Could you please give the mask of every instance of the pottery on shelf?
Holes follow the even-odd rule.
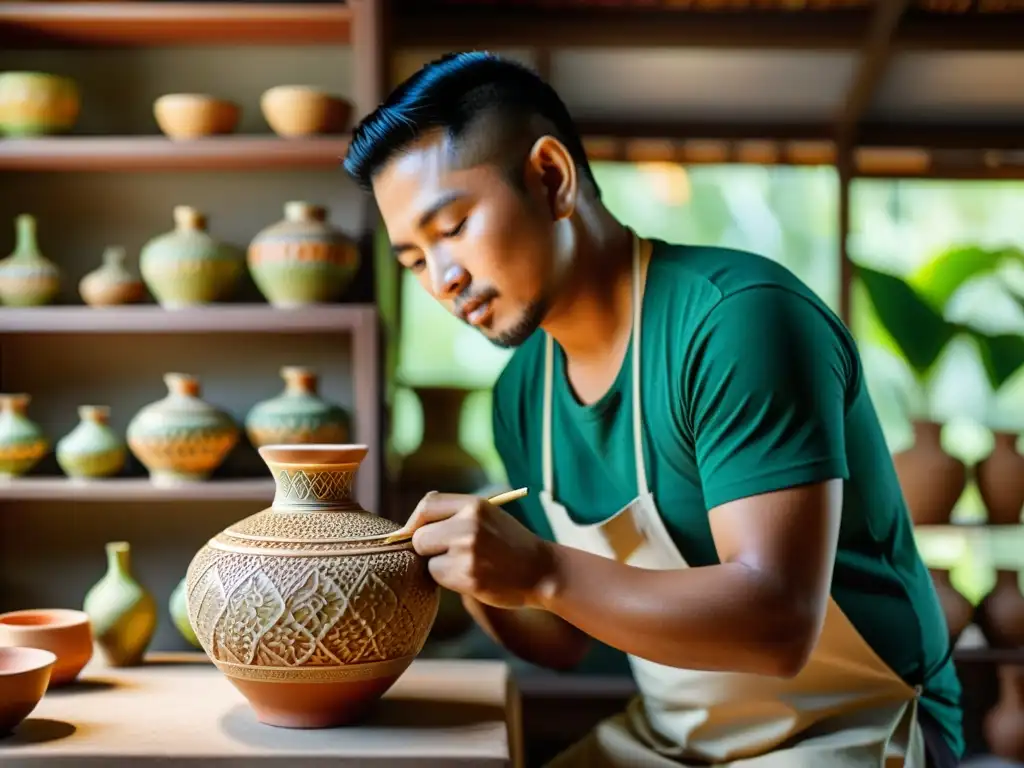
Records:
[[[89,616],[95,640],[108,665],[118,667],[139,665],[156,629],[157,611],[154,597],[133,577],[130,560],[130,545],[126,542],[111,542],[106,545],[107,572],[86,594],[83,609]]]
[[[988,523],[992,525],[1014,525],[1020,523],[1022,507],[1024,509],[1024,457],[1016,449],[1018,434],[1008,432],[998,431],[994,433],[995,444],[992,451],[975,467],[975,476],[978,489],[988,513]]]
[[[359,265],[359,252],[354,242],[346,235],[326,224],[326,208],[294,200],[284,206],[284,219],[260,231],[252,241],[248,250],[248,266],[257,288],[272,305],[279,307],[295,307],[336,301],[349,285]]]
[[[187,572],[189,620],[205,652],[251,704],[259,720],[270,725],[303,728],[332,727],[356,720],[401,676],[421,650],[437,611],[439,589],[409,541],[386,544],[383,539],[399,527],[396,523],[363,510],[353,498],[357,470],[368,449],[362,445],[265,446],[259,451],[275,479],[276,491],[272,507],[240,521],[209,541],[195,556]]]
[[[31,714],[43,697],[47,689],[56,657],[52,652],[37,648],[7,647],[0,649],[0,738],[7,735]]]
[[[166,373],[163,378],[168,394],[162,399],[143,407],[133,418],[127,427],[127,442],[132,453],[147,469],[154,484],[167,486],[185,482],[205,480],[220,466],[238,442],[240,430],[229,414],[201,399],[201,389],[197,377],[181,373]]]
[[[110,407],[84,404],[77,409],[80,420],[77,426],[56,444],[56,459],[63,472],[72,478],[96,478],[113,476],[121,471],[127,459],[127,449],[124,441],[109,425]]]
[[[176,229],[152,238],[143,247],[140,254],[140,272],[147,287],[161,306],[172,309],[223,301],[231,297],[243,272],[245,260],[244,254],[235,246],[217,241],[207,231],[206,216],[190,206],[175,206],[173,214]]]
[[[40,306],[50,304],[60,291],[60,271],[55,264],[43,256],[38,247],[36,218],[28,214],[20,214],[15,221],[15,249],[8,257],[0,261],[0,303],[6,306],[19,307]]]
[[[1013,570],[997,569],[995,586],[983,599],[978,608],[983,631],[990,645],[995,648],[1015,648],[1024,646],[1024,596],[1021,592],[1018,572]]]
[[[281,85],[270,88],[262,94],[260,101],[262,114],[274,133],[283,137],[292,137],[324,134],[341,133],[347,128],[352,114],[352,105],[344,99],[309,86]]]
[[[974,616],[974,607],[967,598],[962,595],[951,582],[949,570],[941,569],[929,569],[947,624],[951,645],[955,645],[961,634],[972,621]]]
[[[68,684],[74,681],[93,655],[93,644],[89,616],[83,611],[63,609],[29,609],[0,614],[0,647],[24,647],[41,649],[52,652],[57,658],[51,671],[49,687],[53,688]]]
[[[903,494],[913,521],[915,525],[939,525],[949,523],[952,512],[966,485],[966,468],[963,462],[947,454],[943,449],[940,441],[942,425],[928,421],[916,421],[912,423],[915,439],[912,447],[893,456],[893,460]]]
[[[10,137],[29,137],[60,133],[71,129],[77,120],[80,109],[80,97],[76,83],[69,78],[51,74],[35,72],[0,72],[0,134]]]
[[[171,594],[168,605],[169,613],[174,625],[187,642],[196,648],[202,648],[189,622],[186,594],[186,579],[182,578]]]
[[[987,744],[992,754],[1019,763],[1024,761],[1024,667],[1011,665],[1000,665],[997,671],[999,686],[999,696],[995,707],[988,711],[984,719],[984,732]]]
[[[238,104],[206,94],[179,93],[162,95],[154,103],[154,116],[161,131],[170,138],[176,140],[191,140],[213,135],[231,134],[236,128],[242,111]]]
[[[283,392],[273,398],[259,402],[251,408],[245,419],[245,428],[251,444],[256,448],[269,444],[338,444],[348,442],[350,434],[350,421],[348,413],[340,406],[326,401],[318,395],[318,375],[309,367],[285,366],[279,372],[286,383]]]
[[[140,302],[146,293],[142,281],[125,266],[126,253],[122,247],[113,246],[105,249],[100,266],[83,277],[79,284],[79,293],[86,304],[94,307],[113,306]]]
[[[50,446],[49,441],[38,425],[27,416],[27,410],[32,398],[27,394],[0,394],[0,479],[8,479],[26,474],[48,453]]]

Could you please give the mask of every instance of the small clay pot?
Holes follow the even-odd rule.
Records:
[[[50,651],[57,657],[50,676],[49,687],[53,688],[73,682],[93,656],[93,646],[89,618],[83,611],[63,609],[38,609],[9,612],[0,615],[0,646],[34,648]]]
[[[281,85],[269,89],[261,96],[260,103],[262,114],[274,133],[283,137],[293,137],[322,134],[342,133],[351,120],[352,106],[348,101],[309,86]]]
[[[1022,507],[1024,507],[1024,457],[1016,449],[1018,434],[1006,432],[994,432],[995,444],[989,455],[976,466],[975,473],[978,489],[988,513],[988,522],[992,525],[1015,525],[1020,522]]]
[[[955,644],[960,635],[972,621],[974,616],[974,606],[951,583],[949,571],[944,569],[929,569],[943,612],[947,622],[951,646]]]
[[[205,94],[192,94],[183,93],[162,95],[154,102],[154,115],[162,132],[173,140],[189,140],[214,135],[229,134],[234,131],[240,118],[241,110],[238,104]]]
[[[998,668],[999,688],[999,698],[995,707],[988,712],[984,720],[984,733],[989,748],[994,755],[1010,760],[1024,761],[1024,667],[1005,665]]]
[[[912,447],[893,456],[893,460],[903,494],[913,521],[915,525],[940,525],[949,523],[952,512],[966,485],[966,468],[963,462],[945,453],[940,442],[942,424],[928,421],[915,421],[913,425],[915,440]]]
[[[996,582],[994,587],[983,600],[979,606],[982,629],[990,645],[995,648],[1016,648],[1024,646],[1024,596],[1020,591],[1018,571],[999,569],[996,573]]]
[[[50,651],[34,648],[8,647],[0,649],[0,736],[6,735],[24,720],[36,707],[46,692],[53,667],[57,660],[56,656]]]

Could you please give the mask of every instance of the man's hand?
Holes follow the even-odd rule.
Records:
[[[431,493],[424,497],[402,530],[413,531],[412,543],[416,553],[428,558],[428,569],[439,585],[473,598],[484,604],[500,608],[532,607],[539,604],[542,593],[550,589],[555,577],[555,561],[552,545],[531,533],[510,515],[481,498],[471,495]]]

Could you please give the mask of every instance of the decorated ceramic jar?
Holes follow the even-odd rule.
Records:
[[[16,232],[15,251],[0,262],[0,303],[9,306],[39,306],[49,304],[57,296],[60,286],[60,272],[56,265],[44,257],[38,248],[36,220],[32,215],[23,214],[16,217],[15,228]]]
[[[26,474],[48,453],[50,446],[49,441],[39,426],[27,416],[27,410],[32,398],[27,394],[0,394],[0,479],[8,479]]]
[[[67,131],[74,126],[80,112],[80,99],[78,89],[74,81],[68,78],[40,72],[0,72],[0,134],[10,137],[30,137]]]
[[[100,266],[83,277],[79,284],[79,293],[86,304],[97,307],[127,304],[141,301],[145,293],[143,282],[125,266],[126,253],[122,247],[113,246],[105,249]]]
[[[340,406],[326,401],[318,395],[318,376],[312,369],[287,365],[281,369],[280,373],[285,382],[284,391],[275,397],[258,403],[249,411],[245,421],[246,431],[252,445],[257,448],[267,444],[303,444],[344,443],[349,439],[350,429],[349,414]]]
[[[251,704],[261,722],[279,726],[305,728],[337,726],[354,720],[391,687],[422,649],[438,608],[438,588],[411,542],[386,543],[386,536],[399,528],[398,524],[363,510],[352,496],[357,469],[367,452],[366,446],[350,445],[263,446],[259,451],[277,482],[273,506],[236,523],[209,541],[196,555],[187,570],[187,597],[190,623],[205,652]]]
[[[78,409],[80,423],[56,444],[56,460],[67,476],[78,478],[100,478],[118,474],[124,466],[127,456],[125,442],[109,425],[110,408],[106,406],[84,405]]]

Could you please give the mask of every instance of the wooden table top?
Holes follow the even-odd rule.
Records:
[[[77,685],[48,692],[37,708],[10,737],[0,739],[0,763],[6,768],[80,768],[136,766],[158,761],[161,768],[208,766],[212,768],[336,766],[512,766],[515,737],[510,737],[508,722],[516,716],[507,667],[501,661],[417,660],[379,704],[373,715],[361,724],[337,729],[293,730],[260,725],[244,698],[201,654],[153,654],[141,668],[109,669],[95,660],[83,672]]]

